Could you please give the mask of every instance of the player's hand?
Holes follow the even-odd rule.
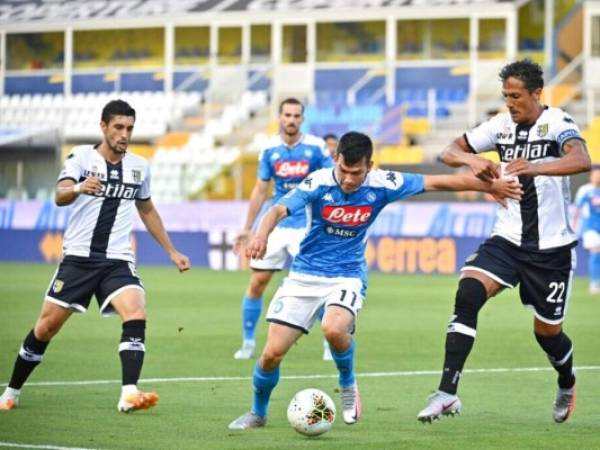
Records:
[[[536,165],[531,163],[528,160],[521,158],[510,161],[505,168],[505,172],[507,175],[516,176],[523,175],[530,176],[534,176],[538,175]]]
[[[497,179],[501,177],[499,164],[495,163],[492,161],[479,157],[477,157],[469,164],[474,175],[482,181],[487,182],[491,182],[495,179]]]
[[[81,193],[91,195],[101,192],[102,187],[102,183],[99,177],[93,176],[85,179],[81,184]]]
[[[255,235],[252,239],[249,244],[246,248],[246,257],[253,259],[262,259],[266,253],[267,245],[267,238],[257,235]]]
[[[248,231],[242,231],[236,236],[234,240],[233,251],[235,255],[240,255],[245,247],[246,247],[250,239],[251,233]]]
[[[180,272],[185,272],[191,268],[191,264],[189,258],[185,255],[176,251],[174,251],[169,254],[171,260],[176,266]]]
[[[506,199],[509,198],[515,200],[521,200],[523,193],[522,186],[516,178],[500,178],[492,181],[489,193],[494,199],[498,203],[503,207],[507,209],[507,203]]]

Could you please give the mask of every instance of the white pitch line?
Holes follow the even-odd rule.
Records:
[[[84,448],[76,447],[68,447],[49,445],[44,445],[22,444],[6,442],[0,442],[0,448],[4,447],[5,448],[14,448],[37,449],[60,450],[95,450],[93,449]]]
[[[161,383],[184,382],[207,382],[230,381],[248,381],[253,379],[249,376],[236,376],[222,377],[216,376],[214,377],[184,377],[162,378],[148,378],[140,379],[140,383]],[[441,370],[421,370],[415,371],[375,372],[357,373],[356,377],[361,378],[400,377],[440,375]],[[524,368],[498,368],[466,369],[462,373],[475,374],[502,373],[540,372],[551,371],[555,370],[551,367],[528,367]],[[121,380],[115,379],[110,380],[50,381],[44,381],[27,383],[27,386],[64,386],[87,385],[120,384]],[[337,378],[337,374],[311,374],[306,375],[293,375],[281,376],[281,379],[296,380],[324,379]],[[591,371],[600,370],[600,366],[581,366],[574,369],[577,371]],[[5,387],[7,383],[0,385]]]

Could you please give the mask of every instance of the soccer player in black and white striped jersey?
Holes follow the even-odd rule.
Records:
[[[122,368],[122,391],[117,407],[122,413],[153,407],[159,399],[156,393],[138,391],[137,384],[144,360],[146,315],[144,288],[135,268],[135,261],[129,238],[134,220],[135,208],[146,227],[167,253],[181,273],[191,268],[189,259],[175,249],[150,198],[150,173],[148,164],[143,158],[127,152],[135,121],[135,110],[123,100],[110,101],[103,109],[100,126],[104,136],[101,144],[76,146],[66,160],[58,179],[55,200],[58,206],[73,205],[69,222],[65,231],[62,259],[47,291],[38,320],[26,337],[18,354],[8,386],[0,398],[0,410],[9,410],[17,406],[22,386],[36,366],[41,362],[48,343],[58,332],[73,312],[85,312],[94,294],[102,314],[117,313],[122,320],[122,333],[119,351]]]
[[[575,400],[575,375],[573,369],[573,346],[562,327],[570,296],[577,240],[569,222],[568,207],[570,200],[569,175],[591,170],[591,161],[578,128],[570,116],[560,109],[541,105],[540,98],[544,83],[541,67],[528,59],[506,65],[499,73],[507,112],[499,114],[458,138],[441,154],[442,161],[453,167],[468,166],[477,177],[484,181],[502,177],[517,177],[524,189],[522,200],[507,200],[508,208],[497,210],[496,223],[490,237],[465,261],[456,294],[454,310],[447,329],[444,367],[438,391],[430,397],[428,406],[417,415],[420,421],[427,422],[460,412],[461,402],[456,394],[461,372],[475,340],[478,312],[487,300],[507,288],[519,287],[521,302],[534,311],[534,332],[537,341],[558,374],[558,389],[552,412],[555,423],[565,422],[573,412]],[[499,165],[476,155],[487,150],[496,150],[501,160]]]

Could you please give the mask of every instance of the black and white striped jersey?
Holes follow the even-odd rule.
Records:
[[[72,212],[65,232],[63,244],[63,254],[85,257],[95,257],[124,260],[133,262],[135,258],[129,239],[136,211],[135,200],[148,200],[150,196],[150,173],[148,161],[136,155],[127,153],[119,164],[110,163],[91,145],[76,146],[65,161],[58,180],[72,179],[77,183],[91,176],[99,176],[103,187],[100,193],[93,195],[80,194],[72,204]]]
[[[537,250],[547,250],[574,244],[577,238],[569,223],[568,206],[570,202],[569,176],[519,176],[519,180],[523,186],[524,194],[521,201],[508,199],[508,209],[498,208],[492,236],[497,235],[524,249]],[[516,124],[507,112],[499,114],[464,135],[471,150],[476,153],[495,149],[499,154],[503,174],[507,164],[513,159],[524,158],[534,164],[557,160],[564,156],[563,145],[570,139],[582,139],[578,128],[570,116],[560,109],[546,106],[535,123],[531,125]]]

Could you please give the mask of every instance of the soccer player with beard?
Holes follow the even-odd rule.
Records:
[[[129,238],[133,224],[135,208],[148,230],[163,248],[180,272],[190,269],[190,259],[175,249],[150,198],[150,172],[148,163],[142,158],[127,152],[136,117],[135,110],[123,100],[113,100],[103,107],[100,125],[104,138],[98,146],[84,145],[75,147],[65,161],[57,183],[55,201],[58,206],[74,205],[64,236],[63,257],[51,281],[38,319],[34,327],[27,335],[18,353],[8,386],[0,398],[0,410],[10,410],[17,406],[23,385],[36,366],[41,362],[49,342],[58,332],[74,311],[85,313],[94,294],[102,314],[118,313],[122,321],[122,334],[118,348],[122,370],[122,387],[117,409],[125,413],[154,406],[159,399],[156,393],[138,391],[137,384],[144,360],[146,315],[144,288],[135,268],[135,259]]]
[[[234,250],[238,255],[248,242],[252,232],[252,227],[267,198],[270,179],[274,181],[273,203],[278,200],[301,182],[310,172],[326,167],[330,167],[334,164],[321,138],[301,133],[300,128],[304,118],[304,105],[296,98],[289,98],[282,101],[279,107],[279,116],[280,134],[274,137],[260,153],[257,180],[250,197],[249,206],[243,230],[235,239]],[[297,211],[293,215],[280,222],[270,237],[266,255],[260,260],[252,259],[249,264],[252,271],[249,284],[242,300],[242,318],[243,340],[241,348],[233,354],[235,359],[249,359],[254,356],[256,327],[261,313],[263,294],[274,273],[284,268],[288,256],[294,257],[298,251],[299,243],[305,236],[307,223],[304,211]]]

